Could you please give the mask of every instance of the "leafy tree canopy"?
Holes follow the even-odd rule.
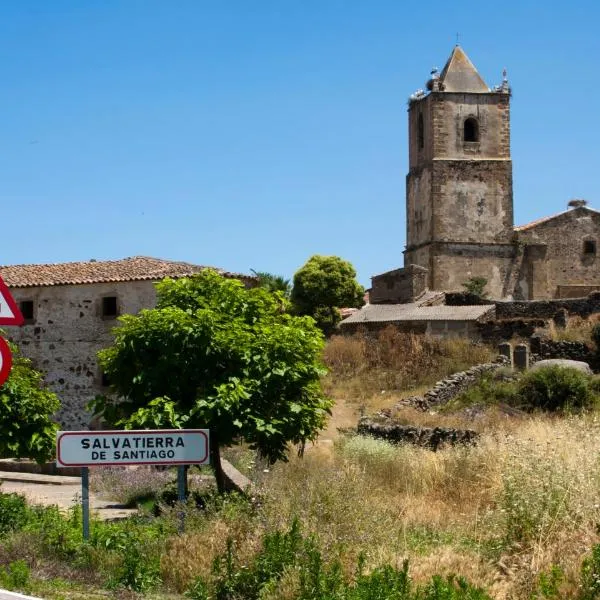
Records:
[[[60,401],[56,395],[44,387],[41,374],[33,369],[29,360],[22,357],[15,346],[11,345],[13,356],[13,367],[7,380],[0,388],[0,458],[31,458],[41,463],[51,458],[54,453],[57,425],[52,419],[52,415],[60,408]]]
[[[297,313],[312,316],[323,330],[328,333],[336,326],[340,319],[339,307],[359,307],[363,305],[364,288],[356,281],[356,272],[351,263],[336,256],[326,256],[314,255],[294,275],[291,299]]]
[[[192,277],[175,280],[167,279],[157,285],[158,303],[156,308],[120,318],[121,326],[114,330],[115,340],[113,346],[98,353],[100,362],[121,402],[98,399],[93,408],[111,424],[133,427],[187,427],[210,428],[211,462],[221,488],[219,445],[228,445],[241,436],[272,461],[285,458],[288,443],[300,444],[301,449],[324,425],[332,402],[321,392],[320,377],[325,371],[321,361],[323,338],[312,319],[286,314],[280,297],[262,288],[248,289],[238,280],[224,278],[211,270],[206,270]]]

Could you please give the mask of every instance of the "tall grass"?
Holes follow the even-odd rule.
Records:
[[[391,326],[376,334],[359,333],[352,336],[333,336],[327,343],[324,353],[324,360],[330,371],[324,382],[327,392],[334,396],[363,402],[382,392],[402,393],[420,386],[429,385],[453,373],[467,369],[475,364],[486,362],[493,358],[494,353],[489,347],[461,338],[441,339],[423,335],[399,332],[395,327]]]
[[[506,432],[501,429],[485,433],[477,447],[454,447],[435,453],[407,445],[393,446],[384,441],[354,437],[337,442],[333,459],[325,461],[319,453],[275,467],[263,491],[262,519],[271,526],[283,527],[297,516],[304,530],[314,535],[324,552],[340,558],[348,570],[361,552],[365,554],[369,568],[387,562],[398,565],[406,557],[410,558],[412,575],[422,581],[437,573],[457,572],[494,593],[494,598],[528,598],[538,583],[540,575],[558,564],[565,573],[563,589],[575,589],[582,558],[598,539],[596,524],[600,522],[600,424],[590,416],[563,419],[527,418]]]

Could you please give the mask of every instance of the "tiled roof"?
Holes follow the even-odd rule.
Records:
[[[587,206],[582,206],[563,211],[549,216],[538,219],[526,224],[519,226],[515,226],[514,230],[518,232],[521,231],[525,231],[533,228],[537,226],[569,213],[582,212],[589,212],[593,213],[600,214],[600,212]]]
[[[191,275],[198,272],[207,267],[181,262],[153,258],[149,257],[138,256],[119,260],[74,262],[66,263],[0,266],[0,275],[8,287],[29,287],[82,284],[109,282],[121,282],[141,280],[158,280],[168,277],[177,278]],[[214,269],[225,276],[247,279],[247,276],[226,272],[220,269]]]
[[[466,306],[417,306],[413,304],[383,304],[379,305],[371,304],[365,306],[359,311],[343,321],[342,325],[351,323],[380,322],[421,321],[475,321],[494,309],[494,305]]]

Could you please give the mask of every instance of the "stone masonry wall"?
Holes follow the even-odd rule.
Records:
[[[600,312],[600,292],[594,292],[583,298],[571,298],[551,300],[513,301],[506,301],[492,300],[496,307],[496,319],[551,319],[562,309],[566,310],[569,315],[578,315],[584,317]],[[462,292],[445,292],[445,303],[450,306],[456,306],[489,304],[491,300],[476,298],[478,297]]]
[[[372,284],[370,292],[370,304],[395,303],[405,303],[412,302],[426,291],[427,287],[427,270],[421,267],[414,265],[407,266],[409,267],[397,269],[372,277]]]
[[[110,345],[112,341],[111,329],[118,324],[116,318],[102,318],[102,297],[117,296],[118,314],[136,314],[141,308],[154,308],[156,301],[155,289],[151,281],[125,282],[53,286],[34,288],[12,288],[11,292],[16,301],[34,301],[34,321],[19,328],[6,328],[7,334],[19,347],[24,355],[32,360],[35,367],[43,373],[49,386],[61,398],[62,406],[57,416],[63,427],[70,429],[86,428],[90,422],[90,414],[84,409],[88,402],[107,389],[102,386],[102,374],[98,366],[96,355],[99,350]]]

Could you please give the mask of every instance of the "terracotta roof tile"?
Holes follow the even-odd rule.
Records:
[[[84,284],[108,282],[121,282],[141,280],[158,280],[168,277],[176,278],[188,276],[198,272],[207,267],[187,263],[140,256],[118,260],[73,262],[67,263],[0,266],[0,275],[8,287],[29,287]],[[220,269],[214,269],[225,276],[248,279],[249,276],[226,272]]]

